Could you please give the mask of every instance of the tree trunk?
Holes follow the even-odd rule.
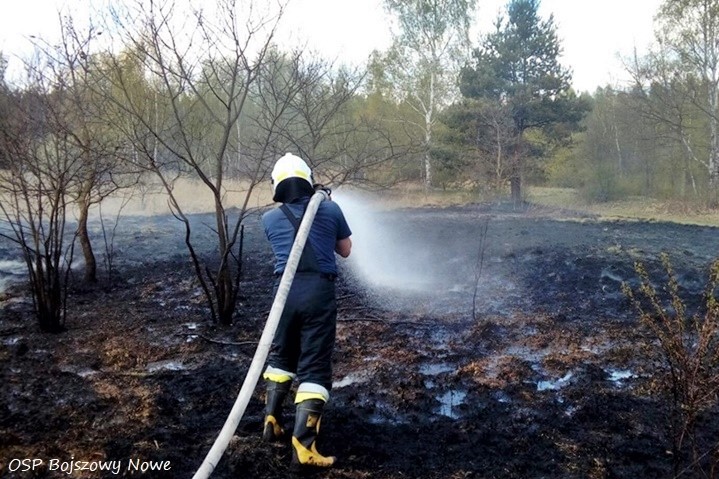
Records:
[[[709,200],[710,206],[715,207],[719,202],[719,121],[716,115],[712,114],[709,119],[710,125],[710,149],[708,161],[709,177]],[[717,83],[715,81],[710,88],[709,94],[710,112],[716,112],[718,105],[718,93],[716,87]]]
[[[231,325],[236,303],[236,293],[231,272],[231,267],[229,261],[231,255],[228,250],[232,244],[230,240],[227,219],[220,194],[224,178],[224,163],[221,155],[220,155],[215,166],[215,171],[216,177],[214,186],[216,190],[215,203],[215,211],[219,251],[222,256],[217,274],[216,293],[219,323],[225,325]],[[228,128],[227,134],[228,136],[230,131]]]
[[[430,149],[432,139],[431,122],[431,112],[426,115],[424,147],[424,167],[425,187],[429,189],[432,187],[433,182]]]
[[[432,173],[429,150],[424,154],[424,162],[425,184],[425,188],[431,188],[432,184]]]
[[[434,120],[435,96],[435,72],[432,72],[430,76],[430,82],[429,101],[424,115],[425,123],[424,129],[425,136],[424,155],[425,185],[428,189],[432,187],[433,183],[431,159],[430,154],[430,150],[432,142],[432,132]]]
[[[87,224],[88,220],[90,203],[89,198],[89,192],[84,191],[79,202],[80,206],[77,235],[82,251],[85,263],[84,276],[85,283],[97,283],[97,264],[89,236]]]
[[[32,286],[34,290],[36,314],[39,321],[40,329],[44,332],[48,332],[53,333],[62,332],[64,328],[61,323],[62,309],[62,287],[59,277],[59,272],[55,270],[51,259],[47,257],[47,251],[45,255],[39,256],[33,260],[35,269]]]
[[[225,325],[231,325],[236,303],[236,293],[229,265],[226,264],[218,277],[218,301],[219,323]]]
[[[515,209],[521,207],[522,203],[521,185],[521,181],[523,166],[522,152],[523,136],[524,129],[520,128],[517,143],[515,149],[513,163],[511,170],[510,182],[511,194],[511,198]]]
[[[517,171],[510,179],[511,196],[514,207],[516,208],[520,207],[522,203],[521,188],[521,177]]]

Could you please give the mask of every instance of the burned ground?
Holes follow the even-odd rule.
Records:
[[[340,306],[332,399],[326,408],[319,450],[339,457],[338,468],[315,475],[328,478],[640,478],[673,477],[666,433],[666,404],[651,387],[654,369],[644,346],[650,341],[620,290],[623,282],[635,285],[634,261],[644,262],[653,278],[662,283],[660,252],[668,253],[677,272],[681,290],[691,308],[700,306],[708,266],[717,254],[717,229],[655,222],[609,221],[538,209],[519,212],[497,206],[473,205],[462,207],[413,209],[375,214],[376,225],[390,225],[401,240],[370,254],[402,256],[404,265],[388,283],[371,283],[376,272],[362,274],[356,264],[347,265],[337,285]],[[255,216],[247,220],[242,294],[234,326],[222,328],[209,323],[173,218],[123,218],[114,284],[73,290],[66,332],[56,335],[41,334],[29,319],[21,288],[3,296],[1,306],[0,473],[9,477],[69,477],[44,466],[32,473],[8,472],[9,462],[15,458],[171,461],[172,471],[148,473],[144,477],[190,477],[202,461],[223,424],[243,380],[271,304],[271,255]],[[212,477],[279,478],[288,477],[289,444],[267,446],[259,441],[262,417],[262,387],[258,387],[238,431]],[[701,430],[708,438],[719,436],[717,414],[704,417]],[[71,477],[99,477],[77,472]],[[194,219],[199,226],[206,218],[199,215]]]

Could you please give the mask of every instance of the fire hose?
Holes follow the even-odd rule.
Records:
[[[219,434],[200,467],[194,475],[192,479],[205,479],[209,477],[217,465],[235,432],[244,413],[262,372],[266,360],[298,266],[310,229],[319,206],[322,201],[329,198],[329,190],[319,189],[311,198],[307,207],[292,247],[273,302],[268,318],[248,371],[236,400]]]

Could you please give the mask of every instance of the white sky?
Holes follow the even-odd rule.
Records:
[[[553,13],[564,51],[562,63],[573,70],[574,89],[593,92],[596,87],[611,84],[620,84],[627,79],[618,55],[625,57],[631,56],[635,46],[641,55],[653,39],[653,18],[662,0],[541,0],[540,15],[544,18]],[[382,0],[291,0],[280,35],[287,37],[287,45],[303,45],[339,62],[362,64],[373,49],[384,50],[390,43],[389,26],[382,8]],[[88,2],[79,0],[0,0],[0,49],[8,56],[28,54],[28,35],[52,36],[57,34],[58,5],[70,6],[73,12],[81,17],[86,14],[83,7]],[[507,0],[478,0],[477,24],[480,32],[489,29]],[[476,44],[477,34],[472,39]]]

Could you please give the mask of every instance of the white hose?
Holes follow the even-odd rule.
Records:
[[[237,428],[259,379],[273,340],[297,268],[314,218],[321,202],[330,197],[326,191],[319,190],[310,200],[293,244],[264,329],[249,369],[236,400],[218,436],[203,462],[192,479],[206,479],[211,475],[222,456]]]

